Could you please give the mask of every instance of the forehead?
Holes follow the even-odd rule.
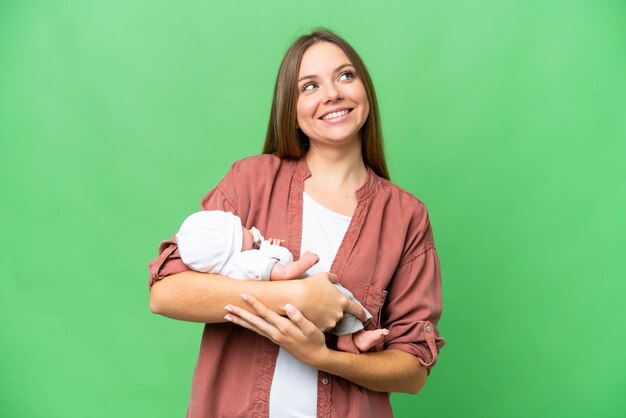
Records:
[[[340,47],[333,43],[325,42],[321,42],[313,45],[306,50],[303,55],[300,66],[299,77],[315,74],[321,74],[327,72],[332,72],[338,67],[344,64],[353,64]]]

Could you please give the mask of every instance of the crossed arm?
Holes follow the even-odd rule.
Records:
[[[418,393],[426,382],[427,371],[414,356],[399,350],[393,350],[356,354],[331,350],[326,346],[324,334],[296,308],[290,304],[285,307],[287,317],[279,316],[253,296],[244,294],[241,297],[253,308],[254,314],[229,304],[225,308],[228,312],[226,319],[268,338],[288,351],[295,357],[312,367],[344,378],[372,391]]]
[[[270,339],[310,366],[344,378],[373,391],[418,393],[426,381],[426,370],[413,355],[397,350],[389,350],[373,353],[352,354],[327,349],[322,331],[333,328],[346,311],[364,320],[362,309],[343,295],[331,283],[337,279],[331,274],[324,273],[305,279],[270,282],[235,280],[216,275],[188,271],[166,277],[153,285],[150,294],[150,305],[153,312],[175,319],[197,322],[213,323],[229,321],[252,330]],[[249,295],[242,300],[242,295]]]
[[[174,319],[195,322],[210,323],[225,322],[224,316],[226,312],[223,308],[229,304],[253,311],[252,307],[241,298],[242,293],[253,295],[265,302],[269,308],[281,315],[285,315],[284,305],[291,303],[299,307],[316,326],[324,330],[332,329],[346,311],[365,321],[365,315],[361,307],[340,293],[331,283],[336,282],[336,277],[328,273],[322,273],[309,278],[298,280],[270,281],[235,280],[218,275],[190,271],[186,271],[163,278],[153,285],[150,294],[150,305],[152,312]]]

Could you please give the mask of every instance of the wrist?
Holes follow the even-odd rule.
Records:
[[[287,315],[284,308],[286,304],[291,304],[300,310],[301,308],[303,297],[300,295],[304,294],[302,287],[299,283],[302,280],[280,280],[276,281],[270,281],[267,291],[272,294],[276,304],[273,310],[281,315]]]
[[[306,295],[307,293],[305,287],[305,279],[297,279],[293,280],[288,280],[284,282],[286,286],[284,291],[285,299],[286,303],[289,303],[296,307],[298,310],[302,311],[306,310],[307,303],[306,302]]]
[[[324,344],[323,346],[313,352],[308,360],[309,361],[304,361],[311,367],[320,370],[326,370],[331,362],[333,356],[336,352],[330,349]]]

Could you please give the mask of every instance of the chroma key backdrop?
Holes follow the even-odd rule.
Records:
[[[172,236],[186,215],[198,209],[201,196],[214,187],[235,160],[261,152],[277,69],[291,40],[321,25],[351,41],[369,68],[377,90],[392,180],[421,199],[428,207],[442,265],[444,309],[439,328],[447,343],[423,390],[418,395],[392,394],[395,417],[626,417],[626,243],[626,4],[623,0],[569,1],[314,1],[100,1],[0,1],[0,164],[2,256],[0,295],[0,416],[14,418],[183,417],[203,325],[172,320],[150,313],[146,263],[156,255],[158,242]]]

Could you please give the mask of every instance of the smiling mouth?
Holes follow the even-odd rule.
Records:
[[[353,110],[351,109],[344,109],[339,111],[331,112],[326,114],[319,119],[323,120],[329,120],[341,117],[351,112]]]

